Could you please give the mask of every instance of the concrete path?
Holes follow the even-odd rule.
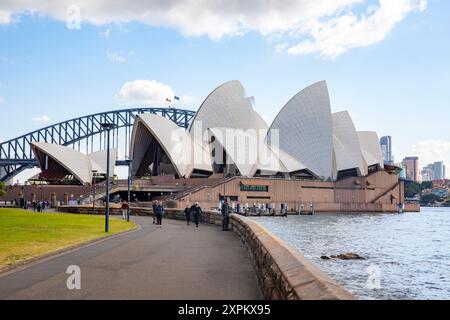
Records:
[[[198,229],[191,225],[187,226],[182,221],[164,220],[162,228],[153,225],[150,217],[132,217],[142,226],[141,230],[93,244],[31,266],[23,270],[0,276],[0,299],[226,299],[261,299],[254,271],[245,248],[233,232],[223,232],[220,227],[202,224]],[[81,290],[68,290],[66,284],[69,275],[65,273],[68,265],[78,265],[81,269]]]

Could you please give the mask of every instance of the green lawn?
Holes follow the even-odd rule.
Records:
[[[22,210],[22,209],[0,209],[0,270],[6,267],[28,259],[95,239],[105,237],[105,236],[136,228],[136,224],[132,222],[128,222],[112,218],[110,220],[110,231],[108,234],[104,232],[104,216],[99,216],[76,214],[48,213],[40,213]]]

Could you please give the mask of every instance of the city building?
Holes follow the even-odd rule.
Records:
[[[427,182],[433,181],[434,174],[434,170],[429,168],[428,166],[426,167],[424,167],[421,172],[422,180],[422,181]]]
[[[434,162],[433,164],[429,164],[425,167],[422,170],[422,175],[423,181],[429,181],[445,179],[446,177],[446,167],[442,161],[438,161],[440,162]]]
[[[391,136],[384,136],[380,138],[380,143],[383,154],[383,158],[385,163],[388,164],[393,164],[394,162],[394,160],[392,152],[392,140]]]
[[[419,165],[419,159],[416,155],[412,157],[408,157],[404,158],[403,163],[406,168],[406,178],[411,181],[420,182]]]
[[[434,171],[433,180],[438,180],[447,178],[446,177],[446,171],[445,173],[446,168],[443,162],[441,161],[437,162],[434,162],[433,167]]]
[[[220,200],[227,197],[234,203],[269,206],[277,210],[282,207],[297,210],[303,206],[313,205],[316,211],[339,212],[351,211],[364,212],[395,212],[404,201],[403,182],[398,180],[399,168],[393,165],[385,165],[378,135],[372,131],[357,131],[348,111],[332,113],[327,85],[325,81],[318,82],[296,93],[282,108],[269,127],[253,107],[253,98],[246,95],[245,90],[239,81],[229,81],[219,86],[209,94],[200,106],[187,130],[180,128],[169,119],[153,114],[136,114],[130,141],[129,157],[131,161],[130,172],[133,180],[132,197],[144,202],[155,198],[168,201],[173,207],[185,207],[187,203],[198,202],[205,208],[215,208]],[[105,150],[101,151],[102,155],[85,155],[68,147],[34,142],[33,148],[41,170],[41,180],[56,172],[59,178],[77,182],[85,187],[92,183],[94,167],[100,173],[105,173]],[[409,176],[418,179],[418,159],[406,158],[405,162]],[[126,194],[126,183],[117,182],[112,193]],[[111,158],[115,159],[116,150],[111,150]]]

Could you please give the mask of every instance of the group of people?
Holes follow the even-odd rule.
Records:
[[[184,211],[184,213],[187,225],[190,225],[191,219],[192,218],[197,228],[199,227],[200,219],[201,215],[203,212],[198,202],[196,202],[191,206],[187,205]],[[156,224],[162,227],[162,219],[164,212],[164,208],[162,202],[157,200],[153,202],[152,207],[154,213],[153,220],[153,224]],[[222,205],[221,211],[223,219],[222,228],[223,231],[229,231],[229,217],[232,211],[227,199],[225,199]],[[128,206],[125,210],[123,206],[122,209],[124,213],[128,208]]]
[[[32,204],[33,211],[42,212],[48,207],[49,207],[49,203],[46,201],[33,201]]]
[[[184,211],[185,216],[187,224],[189,226],[190,222],[192,215],[197,228],[199,225],[200,215],[202,214],[202,210],[200,207],[198,202],[195,202],[190,208],[188,204]],[[228,198],[225,198],[223,203],[222,204],[221,209],[222,219],[222,230],[225,231],[231,230],[229,228],[229,217],[232,212],[232,210],[228,202]]]
[[[200,216],[202,214],[202,210],[200,207],[198,202],[195,202],[190,208],[189,205],[187,205],[184,211],[185,217],[186,217],[187,225],[191,224],[190,223],[191,217],[192,215],[194,218],[194,222],[196,225],[197,228],[199,226]]]

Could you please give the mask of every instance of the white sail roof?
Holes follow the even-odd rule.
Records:
[[[49,156],[53,159],[68,171],[74,175],[78,180],[84,184],[91,183],[92,179],[92,173],[91,164],[87,156],[80,152],[69,147],[49,143],[41,142],[32,142],[31,144],[33,152],[35,153],[37,159],[43,159],[37,153],[42,153]],[[45,168],[45,163],[39,163],[41,168]]]
[[[332,113],[333,133],[333,144],[336,160],[336,173],[340,171],[352,169],[358,169],[361,175],[367,175],[367,168],[364,164],[361,148],[358,135],[350,115],[347,111]]]
[[[252,99],[246,96],[245,90],[239,81],[235,80],[224,83],[211,92],[203,102],[197,112],[188,130],[193,136],[195,140],[199,140],[198,137],[207,137],[205,133],[210,128],[218,128],[223,127],[247,130],[248,129],[260,129],[267,130],[267,125],[261,117],[253,108],[252,103]],[[198,129],[200,125],[202,133],[192,132]]]
[[[188,177],[196,169],[208,171],[212,171],[211,164],[211,160],[209,155],[202,146],[192,140],[190,135],[183,129],[167,118],[152,114],[140,114],[136,116],[131,141],[130,157],[133,159],[132,166],[132,174],[135,174],[137,169],[143,160],[147,151],[146,138],[139,131],[139,126],[143,126],[152,137],[157,140],[160,145],[169,158],[179,177]]]
[[[376,132],[366,131],[359,131],[358,134],[362,152],[362,154],[367,166],[379,165],[382,167],[384,166],[384,162],[381,148],[380,143],[378,136]]]
[[[321,81],[310,86],[304,89],[294,96],[282,109],[278,114],[272,124],[268,132],[267,139],[268,144],[277,145],[273,140],[274,130],[278,130],[279,142],[279,148],[304,165],[315,174],[326,179],[333,176],[332,145],[332,125],[330,104],[327,86],[325,81]]]
[[[106,174],[107,172],[107,151],[106,149],[104,150],[99,150],[99,151],[88,154],[89,159],[91,163],[91,166],[92,170],[96,170],[98,174]],[[110,175],[112,176],[114,175],[115,163],[117,156],[117,152],[118,150],[114,148],[111,148],[109,152],[110,152]]]

